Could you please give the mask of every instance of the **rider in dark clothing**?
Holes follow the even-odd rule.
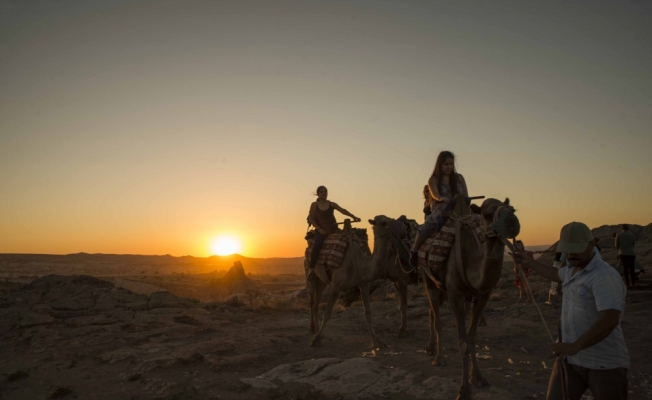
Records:
[[[327,236],[337,231],[337,222],[334,215],[334,210],[338,210],[341,213],[354,219],[354,222],[358,222],[361,220],[335,203],[327,200],[328,193],[327,188],[323,186],[318,186],[316,194],[319,198],[311,204],[309,215],[309,223],[315,227],[313,247],[311,252],[308,279],[310,280],[314,279],[314,269],[316,265],[320,251]]]

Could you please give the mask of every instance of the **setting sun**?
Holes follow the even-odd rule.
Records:
[[[232,236],[220,236],[212,240],[211,249],[213,254],[224,256],[233,254],[241,251],[241,245],[240,241],[236,238]]]

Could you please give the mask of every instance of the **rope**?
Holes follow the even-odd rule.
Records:
[[[551,343],[556,343],[554,339],[542,312],[535,299],[527,277],[524,272],[522,265],[518,265],[518,268],[521,280],[525,287],[528,295],[531,299],[537,310],[547,332]],[[562,394],[563,400],[567,400],[567,382],[566,369],[564,365],[563,359],[559,360],[559,365],[561,369],[561,378]],[[500,240],[514,253],[518,253],[514,245],[499,235]],[[514,243],[516,240],[514,237]]]
[[[526,290],[528,294],[532,300],[542,320],[549,337],[549,338],[553,344],[555,341],[550,330],[548,325],[544,317],[542,312],[535,299],[529,283],[528,279],[523,270],[522,266],[519,266],[519,271],[522,281],[525,285]]]
[[[526,290],[531,298],[539,314],[550,339],[553,344],[555,341],[553,338],[552,334],[540,308],[535,300],[528,280],[524,273],[521,264],[518,267],[521,278],[525,286]],[[499,236],[500,240],[514,253],[518,252],[514,246],[507,240],[501,236]]]
[[[410,273],[415,269],[406,270],[403,266],[404,261],[409,266],[409,260],[410,256],[408,251],[404,247],[402,242],[393,234],[390,233],[390,237],[395,248],[397,248],[397,258],[399,265],[401,269],[404,273]]]

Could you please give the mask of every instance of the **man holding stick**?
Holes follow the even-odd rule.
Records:
[[[556,251],[565,253],[567,265],[559,269],[543,264],[520,253],[513,254],[515,261],[531,268],[537,273],[553,281],[560,282],[564,292],[561,319],[561,342],[551,344],[553,352],[557,357],[549,382],[547,400],[562,400],[561,381],[562,362],[566,373],[566,384],[568,400],[579,400],[587,389],[590,389],[595,400],[616,400],[627,399],[628,389],[627,373],[630,363],[628,352],[620,325],[624,310],[626,290],[618,273],[598,256],[594,255],[594,241],[590,229],[584,223],[572,222],[562,228]]]

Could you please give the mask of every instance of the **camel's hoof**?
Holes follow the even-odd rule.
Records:
[[[373,348],[376,349],[383,348],[387,348],[388,346],[384,343],[378,340],[374,343],[373,344]]]
[[[470,385],[467,385],[463,384],[460,388],[458,392],[458,397],[457,395],[456,400],[473,400],[472,397],[472,390]]]
[[[406,334],[404,330],[399,330],[399,331],[396,336],[398,338],[405,338],[406,336]]]
[[[475,385],[477,388],[481,388],[490,386],[489,382],[484,378],[483,377],[479,377],[475,379]]]
[[[435,357],[437,358],[433,359],[432,364],[434,366],[445,366],[447,365],[445,361],[440,359],[439,357]]]
[[[481,327],[487,326],[487,322],[485,321],[480,321],[478,325]]]
[[[319,338],[315,338],[311,341],[310,346],[311,347],[317,347],[321,345],[321,339]]]
[[[434,346],[427,345],[425,349],[427,355],[434,355]]]

